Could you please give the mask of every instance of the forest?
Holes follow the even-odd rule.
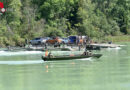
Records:
[[[4,2],[4,7],[7,11],[1,14],[0,15],[0,46],[6,46],[10,45],[14,46],[21,45],[25,42],[25,39],[32,39],[36,37],[43,37],[50,36],[48,37],[55,36],[66,37],[70,35],[87,35],[91,37],[99,38],[107,36],[115,36],[126,35],[130,35],[130,0],[0,0],[0,2]]]

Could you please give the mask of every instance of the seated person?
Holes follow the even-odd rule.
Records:
[[[48,55],[49,59],[50,58],[54,57],[52,53],[50,52]]]
[[[87,56],[92,55],[92,52],[90,51],[86,51],[81,55],[89,55]]]
[[[85,53],[84,51],[82,55],[88,55],[88,51],[85,51]]]

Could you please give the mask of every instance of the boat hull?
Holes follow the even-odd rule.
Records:
[[[99,58],[103,55],[101,54],[94,54],[92,55],[81,55],[75,56],[71,56],[63,57],[65,56],[59,57],[46,57],[42,56],[42,59],[45,61],[56,61],[63,60],[67,60],[80,59],[92,57]]]

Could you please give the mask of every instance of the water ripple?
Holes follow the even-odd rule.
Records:
[[[19,65],[32,64],[40,64],[44,62],[43,60],[30,60],[26,61],[24,60],[22,61],[0,61],[0,64],[7,65]]]
[[[36,54],[42,54],[44,52],[40,51],[20,51],[16,52],[6,51],[0,51],[0,56],[10,56],[19,55],[23,55]]]

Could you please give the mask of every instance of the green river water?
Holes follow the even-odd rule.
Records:
[[[41,55],[45,53],[38,51],[22,51],[16,52],[0,51],[0,90],[130,90],[130,43],[126,42],[128,43],[120,43],[125,45],[127,46],[115,49],[103,49],[100,51],[95,51],[98,53],[102,53],[103,55],[101,58],[97,59],[91,58],[87,59],[75,60],[65,61],[61,61],[45,62],[41,59]],[[65,54],[70,52],[63,52]]]

